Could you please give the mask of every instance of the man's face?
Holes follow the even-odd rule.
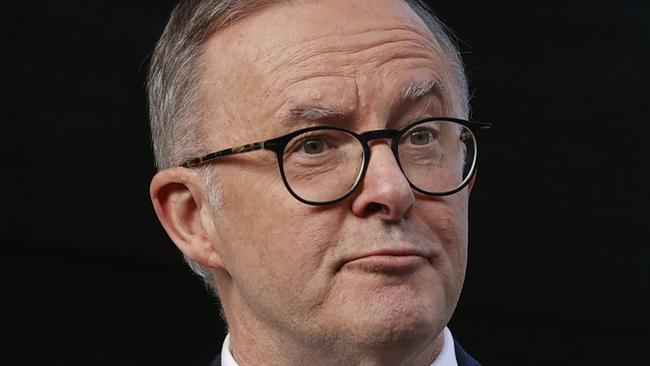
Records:
[[[414,193],[398,167],[388,141],[375,140],[371,143],[372,155],[365,179],[352,196],[337,204],[323,207],[308,206],[294,199],[283,184],[274,152],[259,151],[221,160],[213,166],[223,194],[224,207],[213,212],[214,234],[210,239],[223,259],[225,271],[217,271],[217,280],[231,332],[268,332],[289,341],[322,347],[338,344],[373,346],[417,338],[432,340],[449,321],[461,290],[466,264],[468,189],[447,197],[427,197]],[[257,12],[213,36],[205,49],[205,91],[202,103],[211,151],[275,137],[306,126],[332,124],[359,132],[387,128],[399,129],[422,117],[459,115],[457,93],[449,63],[422,21],[402,2],[388,0],[367,2],[337,0],[278,5]],[[441,93],[430,93],[417,100],[402,100],[406,87],[435,80],[443,89]],[[303,110],[313,111],[296,120],[287,118]],[[336,109],[340,114],[319,116],[318,111]]]

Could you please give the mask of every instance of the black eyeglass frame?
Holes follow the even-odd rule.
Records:
[[[453,194],[463,189],[469,182],[477,170],[478,141],[475,141],[474,159],[470,172],[461,184],[455,189],[444,192],[429,192],[421,189],[412,183],[408,176],[404,172],[398,154],[398,146],[403,134],[419,124],[435,121],[443,121],[452,122],[462,125],[471,131],[475,140],[478,140],[479,133],[489,130],[492,125],[484,122],[472,121],[449,117],[430,117],[420,119],[399,130],[391,129],[384,129],[367,131],[360,134],[341,127],[324,125],[305,128],[294,131],[282,136],[267,140],[233,147],[214,152],[182,162],[181,166],[187,168],[195,167],[227,156],[264,149],[274,151],[276,156],[283,181],[290,194],[300,202],[310,205],[321,206],[335,204],[345,199],[353,193],[364,178],[370,161],[371,151],[368,141],[375,139],[391,139],[391,149],[399,166],[412,189],[422,194],[432,196],[444,196]],[[337,199],[323,202],[317,202],[304,199],[294,192],[287,180],[284,170],[284,151],[288,143],[296,136],[315,130],[336,130],[344,132],[354,137],[361,143],[364,154],[364,158],[360,172],[355,182],[347,192]]]

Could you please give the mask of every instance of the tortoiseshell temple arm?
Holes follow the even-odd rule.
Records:
[[[248,144],[226,149],[208,154],[201,157],[195,158],[187,161],[181,164],[181,166],[187,168],[194,167],[213,160],[226,156],[242,153],[258,150],[265,149],[265,142],[258,142],[254,143]]]
[[[469,140],[473,138],[473,135],[469,132],[462,132],[460,136],[460,141],[463,142]]]
[[[487,123],[475,121],[467,121],[469,122],[469,126],[475,131],[480,132],[484,132],[490,130],[492,126],[490,123]],[[474,137],[469,131],[461,133],[460,138],[461,141],[464,142],[468,140],[473,139]]]

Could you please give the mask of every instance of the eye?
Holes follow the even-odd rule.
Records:
[[[302,142],[301,147],[304,152],[311,155],[322,153],[327,147],[326,142],[321,138],[312,138],[306,140]]]
[[[409,140],[411,144],[416,145],[425,145],[431,142],[434,138],[433,133],[429,130],[418,130],[411,132],[409,135]]]

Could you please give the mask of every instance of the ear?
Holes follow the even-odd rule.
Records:
[[[215,269],[223,269],[223,262],[217,246],[213,241],[217,241],[217,235],[213,222],[214,211],[208,202],[206,191],[201,178],[196,172],[185,168],[177,167],[160,171],[153,177],[150,187],[150,195],[156,213],[162,225],[172,240],[184,255],[208,268]]]

